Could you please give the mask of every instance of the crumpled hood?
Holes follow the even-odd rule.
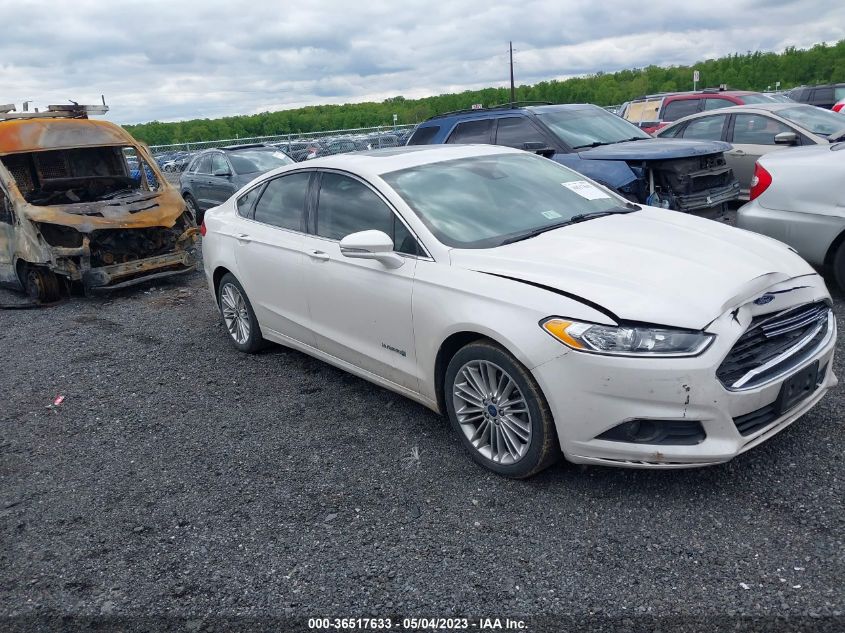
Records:
[[[729,143],[718,141],[710,141],[658,138],[617,143],[579,151],[579,156],[584,159],[593,160],[664,160],[699,156],[729,151],[732,147]]]
[[[560,228],[527,240],[491,249],[456,249],[451,252],[452,265],[480,272],[495,274],[550,287],[599,305],[619,319],[700,330],[719,316],[777,283],[802,275],[815,274],[811,266],[784,245],[772,239],[707,220],[651,207],[644,207],[641,211],[623,215],[607,216]]]

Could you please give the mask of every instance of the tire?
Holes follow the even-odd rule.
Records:
[[[202,223],[204,215],[200,210],[195,200],[190,194],[186,194],[184,198],[188,211],[194,218],[198,227]]]
[[[447,413],[453,427],[474,461],[497,474],[511,478],[527,478],[545,469],[560,458],[560,450],[553,418],[548,403],[530,372],[507,351],[491,341],[478,341],[461,348],[451,360],[445,373],[444,390]],[[510,405],[502,406],[502,395]],[[471,411],[459,413],[464,407],[469,407]]]
[[[32,301],[41,304],[53,303],[57,301],[61,298],[61,287],[59,279],[56,274],[44,267],[28,265],[24,268],[23,277],[23,282],[25,291]]]
[[[256,317],[250,302],[242,286],[231,273],[226,273],[222,278],[219,285],[217,295],[218,305],[223,323],[230,341],[236,349],[242,352],[251,354],[259,351],[263,348],[265,343]]]
[[[845,293],[845,241],[838,247],[833,259],[833,269],[834,277],[840,289]]]

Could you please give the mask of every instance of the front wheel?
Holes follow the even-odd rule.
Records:
[[[237,350],[247,353],[254,353],[263,348],[264,342],[260,327],[251,305],[241,285],[231,273],[227,273],[222,277],[218,290],[218,304],[223,322],[232,343]]]
[[[24,273],[24,284],[25,290],[32,301],[42,304],[52,303],[60,299],[61,287],[59,279],[53,272],[46,268],[41,266],[26,266]]]
[[[474,461],[498,474],[513,478],[527,478],[556,462],[560,455],[553,418],[547,402],[532,375],[522,364],[504,349],[492,342],[479,341],[463,347],[451,360],[446,371],[444,389],[447,413],[464,446]]]
[[[833,260],[833,269],[834,277],[838,285],[843,292],[845,292],[845,242],[839,245]]]

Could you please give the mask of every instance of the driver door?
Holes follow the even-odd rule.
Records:
[[[414,391],[419,389],[416,373],[416,355],[413,330],[411,303],[418,248],[416,240],[391,207],[369,186],[356,178],[333,172],[322,172],[315,215],[310,222],[310,234],[305,241],[305,282],[312,327],[320,350],[350,364]],[[341,253],[339,241],[347,235],[366,230],[379,230],[388,233],[405,262],[397,268],[388,268],[379,261],[348,258]]]

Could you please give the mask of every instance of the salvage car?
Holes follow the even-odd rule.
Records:
[[[739,197],[739,184],[723,158],[730,145],[720,142],[664,140],[654,139],[634,125],[597,106],[586,104],[510,106],[468,110],[436,116],[418,126],[407,144],[414,145],[447,143],[504,145],[541,154],[613,189],[632,201],[688,212],[717,208]]]
[[[476,462],[506,477],[528,477],[554,462],[560,454],[576,463],[659,468],[693,467],[724,462],[774,436],[812,408],[836,382],[832,367],[836,330],[829,295],[820,276],[792,250],[775,240],[697,217],[634,204],[572,170],[531,153],[490,145],[396,148],[322,158],[269,172],[205,215],[203,253],[206,277],[231,344],[241,352],[255,352],[268,340],[297,349],[410,398],[448,416],[461,442]]]
[[[277,147],[264,144],[243,144],[205,150],[194,157],[180,178],[180,190],[187,206],[197,223],[201,223],[205,210],[221,203],[243,186],[261,174],[271,170],[295,162],[287,154]]]
[[[23,287],[36,302],[54,302],[70,282],[78,282],[88,291],[122,288],[149,279],[185,274],[196,269],[194,247],[199,232],[178,191],[167,183],[147,149],[119,126],[105,121],[89,119],[88,114],[105,114],[106,106],[50,106],[43,112],[15,112],[13,106],[0,107],[0,282]],[[135,156],[136,169],[129,167],[127,153]]]
[[[737,225],[742,228],[767,235],[788,244],[810,263],[831,268],[839,286],[845,291],[845,189],[840,185],[845,179],[845,141],[830,145],[802,148],[763,156],[757,163],[751,191],[751,201],[738,210]]]
[[[770,152],[790,147],[822,144],[827,145],[845,136],[845,118],[824,109],[797,103],[775,103],[752,106],[738,106],[720,109],[716,112],[693,115],[680,120],[660,131],[657,136],[661,138],[682,138],[686,140],[723,140],[733,145],[725,154],[727,164],[739,180],[742,199],[748,200],[756,160]]]

